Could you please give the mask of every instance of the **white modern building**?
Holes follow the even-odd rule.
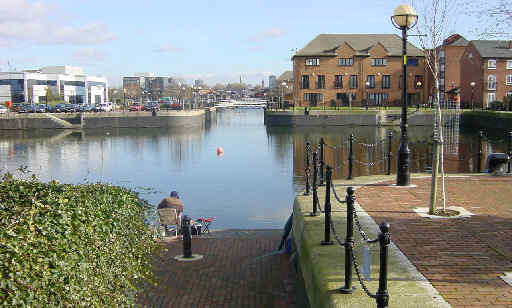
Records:
[[[0,103],[4,103],[7,101],[14,103],[45,103],[48,95],[55,97],[70,103],[83,104],[97,104],[108,101],[108,81],[105,77],[88,76],[83,74],[82,68],[69,66],[50,66],[35,70],[28,70],[20,72],[0,72]]]

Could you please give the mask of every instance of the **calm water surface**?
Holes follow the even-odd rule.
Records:
[[[207,124],[204,128],[188,129],[130,129],[86,130],[81,132],[59,131],[0,131],[0,168],[2,172],[15,170],[23,165],[45,182],[54,178],[64,183],[106,182],[129,187],[140,192],[142,197],[155,205],[172,190],[178,191],[185,205],[185,212],[193,218],[204,216],[215,216],[214,228],[281,228],[292,210],[292,205],[295,194],[303,189],[305,163],[304,148],[306,139],[316,144],[322,136],[330,146],[326,148],[326,162],[335,167],[334,178],[342,178],[347,176],[348,136],[352,133],[357,136],[354,145],[355,158],[354,175],[379,174],[385,173],[388,129],[371,127],[299,128],[268,128],[263,124],[263,110],[229,110],[217,112],[217,123]],[[474,172],[478,148],[478,139],[475,131],[463,132],[450,126],[447,130],[446,169],[450,172]],[[431,148],[428,142],[432,133],[430,128],[410,128],[412,158],[411,165],[413,171],[421,171],[431,165]],[[506,141],[500,139],[499,133],[482,144],[484,152],[502,152],[506,147]],[[399,131],[395,130],[392,145],[393,151],[398,147]],[[217,147],[224,148],[224,155],[218,157],[216,151]],[[393,152],[392,170],[396,169],[396,157]]]

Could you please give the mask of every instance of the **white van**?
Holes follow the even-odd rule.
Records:
[[[100,111],[103,111],[108,112],[113,110],[113,106],[112,102],[103,102],[105,103],[100,103],[99,108]]]

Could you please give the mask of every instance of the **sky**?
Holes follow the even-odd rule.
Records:
[[[153,72],[157,75],[181,78],[190,83],[199,78],[207,84],[239,82],[241,76],[242,82],[255,85],[264,81],[267,86],[269,74],[278,76],[287,70],[292,70],[291,58],[295,50],[302,48],[317,35],[323,33],[384,33],[401,35],[389,21],[393,10],[404,1],[387,0],[359,1],[300,1],[276,0],[242,1],[238,0],[204,1],[148,0],[144,1],[90,0],[0,0],[0,71],[35,69],[45,66],[60,65],[81,66],[85,74],[107,77],[111,86],[122,86],[122,76],[129,76],[139,72]],[[453,30],[469,39],[474,39],[468,29],[473,27],[471,18],[461,14]]]

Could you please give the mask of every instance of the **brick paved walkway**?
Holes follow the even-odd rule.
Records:
[[[418,179],[411,179],[411,183],[418,186],[415,188],[399,188],[376,184],[359,188],[355,193],[359,203],[377,223],[384,221],[390,222],[392,239],[418,269],[453,307],[512,307],[512,288],[501,279],[503,272],[512,271],[512,177],[470,176],[472,177],[452,177],[447,179],[447,206],[460,206],[476,215],[469,218],[449,219],[436,219],[422,218],[412,211],[415,207],[429,207],[430,178]]]
[[[179,262],[174,260],[174,256],[182,254],[183,245],[181,240],[168,240],[166,244],[169,250],[155,260],[156,276],[161,282],[161,286],[152,288],[142,293],[139,298],[140,303],[149,307],[171,307],[175,308],[188,307],[200,308],[209,307],[297,307],[296,296],[296,275],[293,267],[289,262],[289,255],[280,255],[257,258],[276,249],[281,237],[281,230],[262,230],[258,231],[243,230],[219,232],[210,237],[193,238],[192,253],[204,255],[204,260],[189,262]]]

